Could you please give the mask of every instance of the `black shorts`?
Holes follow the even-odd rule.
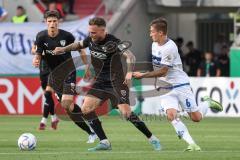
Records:
[[[40,81],[42,89],[45,90],[48,84],[48,79],[49,73],[47,74],[40,74]]]
[[[121,83],[118,84],[120,85],[116,85],[106,84],[108,85],[99,82],[95,82],[90,90],[89,90],[87,95],[91,95],[98,98],[102,100],[102,102],[107,101],[105,100],[110,99],[112,106],[117,107],[117,105],[122,104],[130,104],[129,99],[129,90],[128,86]]]
[[[75,95],[75,93],[73,89],[72,91],[71,84],[76,84],[76,71],[74,71],[67,75],[62,75],[64,74],[59,75],[53,74],[53,72],[50,73],[48,80],[48,85],[53,88],[54,91],[59,95],[65,94],[70,95]]]

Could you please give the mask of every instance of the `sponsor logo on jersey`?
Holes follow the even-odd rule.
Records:
[[[152,63],[156,65],[160,65],[161,63],[160,64],[161,60],[161,57],[159,57],[152,55]]]
[[[107,58],[107,55],[103,53],[94,51],[92,51],[90,52],[93,57],[104,60]]]
[[[44,43],[45,46],[48,47],[48,43]]]
[[[53,50],[46,50],[46,54],[50,54],[54,55]]]

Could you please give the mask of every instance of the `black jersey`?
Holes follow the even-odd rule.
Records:
[[[96,43],[92,41],[90,37],[87,37],[83,42],[83,46],[84,48],[89,47],[89,48],[91,55],[91,62],[93,66],[96,76],[96,81],[97,81],[103,84],[103,85],[111,83],[111,84],[116,83],[122,83],[124,80],[125,75],[124,77],[123,67],[121,61],[121,50],[117,49],[116,48],[115,52],[109,53],[104,50],[104,46],[105,44],[111,42],[118,43],[121,41],[114,36],[110,34],[107,34],[105,38],[105,39],[100,42]]]
[[[53,51],[56,47],[63,47],[68,45],[74,42],[75,39],[73,35],[69,32],[59,29],[59,32],[57,36],[55,37],[50,37],[47,30],[44,30],[38,33],[36,37],[36,41],[35,43],[37,46],[37,53],[42,54],[42,58],[47,64],[51,70],[53,70],[58,66],[68,60],[68,61],[73,58],[69,52],[64,53],[66,54],[58,55],[52,55]],[[72,63],[73,65],[73,60]]]

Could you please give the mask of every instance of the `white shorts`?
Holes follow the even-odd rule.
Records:
[[[199,110],[197,105],[196,102],[194,95],[191,89],[190,85],[185,85],[187,86],[183,86],[172,89],[171,91],[164,95],[160,96],[160,104],[163,108],[166,113],[167,109],[176,109],[177,111],[181,111],[183,110],[187,112],[195,112]]]

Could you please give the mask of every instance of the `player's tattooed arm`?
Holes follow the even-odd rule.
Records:
[[[87,65],[88,63],[87,58],[87,54],[85,49],[79,49],[78,51],[80,55],[82,61],[84,65]]]
[[[75,42],[65,47],[56,47],[53,52],[55,56],[56,55],[61,54],[66,52],[75,51],[76,51],[83,48],[83,41],[78,41],[80,42]]]
[[[84,78],[86,79],[90,79],[91,77],[90,64],[88,64],[87,54],[85,49],[81,49],[79,50],[78,50],[80,54],[81,59],[83,63],[85,66],[85,73]]]
[[[127,72],[132,72],[133,71],[136,59],[134,55],[130,50],[127,50],[123,52],[123,56],[126,58],[127,68]]]
[[[125,81],[123,83],[127,85],[129,84],[132,78],[132,75],[136,59],[134,55],[130,50],[127,50],[123,52],[123,56],[126,58],[127,66],[127,73],[125,77]]]
[[[159,69],[154,71],[142,73],[140,72],[135,72],[133,73],[133,77],[138,79],[145,78],[159,77],[163,77],[166,76],[166,75],[168,71],[168,67],[166,66],[164,66]]]

